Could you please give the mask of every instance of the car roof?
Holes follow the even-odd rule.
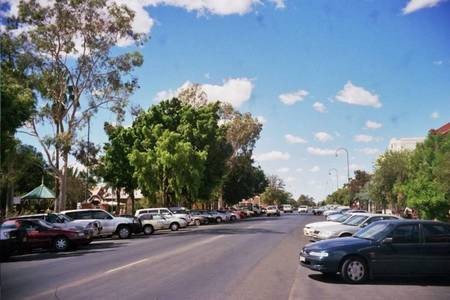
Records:
[[[17,216],[9,218],[9,220],[24,219],[38,217],[46,216],[48,214],[43,213],[41,214],[37,214],[25,215]]]
[[[377,222],[388,223],[397,224],[401,223],[406,224],[443,224],[449,226],[450,226],[450,224],[445,222],[440,221],[426,220],[408,219],[398,219],[394,220],[382,220]]]
[[[89,211],[106,211],[102,209],[98,209],[94,208],[92,209],[81,209],[69,210],[61,211],[60,213],[74,212]]]

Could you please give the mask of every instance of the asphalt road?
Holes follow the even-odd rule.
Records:
[[[231,224],[227,224],[193,227],[175,232],[160,232],[152,236],[137,236],[128,240],[107,239],[95,242],[76,251],[63,253],[36,253],[15,257],[9,262],[1,264],[1,299],[278,299],[410,299],[450,299],[450,279],[417,278],[413,279],[394,278],[380,279],[361,285],[349,285],[342,282],[338,276],[328,277],[298,266],[298,249],[307,242],[302,233],[303,224],[324,218],[295,214],[278,217],[261,217]]]

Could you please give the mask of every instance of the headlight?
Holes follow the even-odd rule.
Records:
[[[328,238],[332,236],[332,232],[322,231],[324,232],[319,232],[319,237]]]
[[[318,251],[312,251],[308,253],[310,254],[308,255],[317,257],[321,258],[328,257],[328,253],[324,251],[316,252]]]

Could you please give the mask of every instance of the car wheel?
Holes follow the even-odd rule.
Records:
[[[126,239],[130,237],[131,236],[131,232],[128,226],[120,226],[117,230],[119,238],[122,239]]]
[[[170,226],[171,231],[176,231],[180,228],[179,227],[178,223],[172,223]]]
[[[55,238],[53,242],[54,249],[59,252],[61,251],[65,251],[69,248],[70,244],[69,240],[65,237],[64,236],[60,236],[60,237]]]
[[[235,216],[231,216],[230,219],[232,222],[236,221],[236,217]]]
[[[205,219],[204,224],[207,225],[209,224],[209,220],[207,219]]]
[[[221,217],[217,217],[216,220],[217,223],[221,223],[222,222],[222,218]]]
[[[351,283],[360,283],[364,282],[367,278],[368,273],[368,269],[366,264],[362,258],[356,257],[349,257],[343,262],[341,269],[341,276],[344,281]]]
[[[200,226],[201,225],[201,221],[198,219],[197,218],[194,222],[195,226]]]
[[[153,226],[149,225],[145,225],[143,228],[143,233],[146,235],[151,235],[154,231],[154,230]]]

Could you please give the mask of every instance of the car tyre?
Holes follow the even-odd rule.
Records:
[[[197,218],[194,222],[195,226],[200,226],[201,225],[201,221],[198,219]]]
[[[222,218],[221,217],[217,217],[216,219],[216,223],[221,223],[222,222]]]
[[[131,231],[129,227],[127,226],[122,226],[124,225],[118,227],[120,228],[117,229],[117,233],[120,239],[126,239],[130,237],[131,235]]]
[[[231,216],[230,219],[231,223],[232,222],[236,221],[236,216]]]
[[[341,267],[340,273],[343,280],[349,283],[355,284],[364,282],[368,276],[368,269],[367,265],[364,260],[358,257],[348,257],[344,262]]]
[[[143,231],[144,235],[151,235],[154,231],[154,230],[153,226],[149,225],[146,225],[143,227]]]
[[[179,224],[177,223],[172,223],[170,226],[170,230],[173,231],[178,231],[179,227]]]
[[[54,249],[59,252],[65,251],[69,249],[70,243],[69,239],[63,236],[59,236],[54,239],[53,244]]]

